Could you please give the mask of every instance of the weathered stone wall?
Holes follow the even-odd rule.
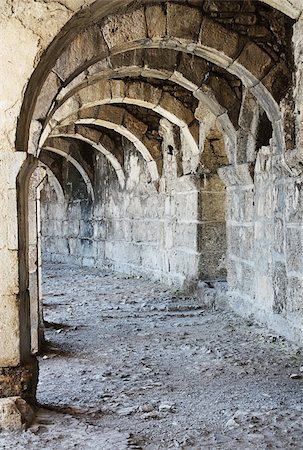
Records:
[[[198,247],[197,229],[199,225],[199,187],[201,182],[199,177],[191,176],[177,177],[176,156],[164,153],[164,175],[158,183],[149,182],[149,175],[146,171],[146,166],[131,144],[125,139],[124,144],[125,165],[127,176],[125,189],[121,189],[116,173],[105,157],[100,154],[96,155],[95,165],[96,169],[95,204],[92,209],[87,207],[87,200],[71,199],[59,200],[51,185],[52,181],[44,188],[42,199],[42,220],[43,252],[44,258],[54,261],[65,261],[86,266],[110,267],[128,273],[141,275],[181,285],[186,281],[198,279],[200,255]]]

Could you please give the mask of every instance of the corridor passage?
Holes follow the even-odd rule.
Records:
[[[204,308],[202,298],[188,296],[160,284],[133,277],[92,269],[73,268],[62,265],[51,265],[44,269],[44,306],[47,346],[40,358],[40,376],[37,396],[40,406],[35,424],[23,435],[0,433],[0,448],[10,450],[62,450],[80,449],[109,450],[140,449],[144,450],[199,449],[245,450],[254,449],[302,449],[303,435],[303,381],[300,370],[302,356],[299,347],[249,321],[238,318],[234,313]]]

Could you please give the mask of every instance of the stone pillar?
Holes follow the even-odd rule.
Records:
[[[297,148],[302,158],[303,146],[303,94],[302,96],[303,88],[303,17],[301,17],[294,26],[293,40],[294,52],[294,60],[296,68],[295,73],[295,86],[294,91],[295,107],[295,111],[297,134]]]
[[[44,168],[38,167],[33,174],[30,180],[28,204],[29,215],[29,288],[30,298],[31,320],[31,345],[33,354],[38,354],[44,341],[44,330],[42,308],[41,268],[41,235],[40,212],[40,192],[47,173]]]
[[[227,239],[227,251],[226,255],[227,277],[230,295],[230,302],[233,307],[240,312],[249,310],[254,301],[256,277],[255,259],[254,255],[255,251],[254,228],[255,228],[254,205],[254,184],[251,175],[251,165],[247,163],[239,165],[223,167],[218,171],[220,176],[226,187],[226,217]]]
[[[30,325],[30,311],[28,285],[28,271],[26,267],[27,257],[25,253],[27,246],[26,226],[27,210],[25,200],[27,196],[26,187],[26,177],[17,184],[17,178],[27,154],[19,152],[13,153],[2,151],[0,157],[0,277],[0,399],[9,398],[21,398],[34,405],[36,392],[37,376],[37,363],[31,352]],[[5,413],[5,406],[2,399],[0,405],[0,428],[2,418]],[[20,197],[17,190],[20,189]]]

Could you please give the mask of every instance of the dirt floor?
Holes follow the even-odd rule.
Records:
[[[49,324],[46,333],[48,348],[40,359],[40,378],[38,392],[39,409],[36,423],[28,430],[20,435],[0,433],[0,448],[9,450],[66,449],[122,450],[127,449],[159,450],[178,449],[244,449],[303,449],[303,381],[300,370],[302,356],[299,348],[265,329],[237,317],[233,313],[204,309],[202,299],[186,296],[160,284],[133,277],[88,269],[70,268],[63,265],[52,265],[44,269],[45,318]]]

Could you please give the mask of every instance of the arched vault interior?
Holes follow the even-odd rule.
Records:
[[[66,38],[66,44],[46,60],[40,86],[29,84],[24,103],[33,114],[20,117],[17,143],[49,166],[61,183],[66,201],[63,213],[56,217],[57,211],[45,197],[43,214],[45,255],[52,260],[66,260],[94,266],[109,266],[117,269],[144,274],[179,284],[189,280],[226,278],[227,236],[240,227],[235,219],[226,225],[226,187],[229,201],[236,196],[235,185],[245,190],[253,184],[253,171],[259,148],[272,142],[277,154],[282,154],[292,141],[284,141],[284,123],[279,104],[289,91],[292,65],[290,18],[260,2],[213,2],[193,1],[187,2],[162,1],[129,4],[106,16],[87,23]],[[44,58],[36,70],[36,76],[43,70]],[[59,231],[60,245],[55,243]]]
[[[3,279],[1,287],[4,318],[0,328],[0,360],[5,380],[2,396],[23,398],[33,403],[35,396],[37,366],[30,349],[30,301],[34,296],[29,279],[36,267],[29,263],[34,242],[29,239],[34,225],[29,219],[33,196],[29,195],[29,187],[38,189],[36,175],[30,179],[37,166],[46,176],[39,188],[42,224],[42,252],[45,260],[108,268],[165,281],[178,286],[192,285],[227,286],[229,305],[246,314],[252,314],[294,340],[302,342],[303,309],[302,228],[303,219],[302,178],[302,11],[299,0],[114,0],[110,2],[92,0],[71,17],[47,48],[37,53],[32,74],[25,88],[30,72],[19,74],[24,88],[7,115],[13,115],[22,102],[16,128],[6,136],[16,135],[14,152],[3,152],[3,189],[1,193],[4,210],[0,232],[5,242],[1,251]],[[41,317],[36,315],[36,339],[39,344]]]

